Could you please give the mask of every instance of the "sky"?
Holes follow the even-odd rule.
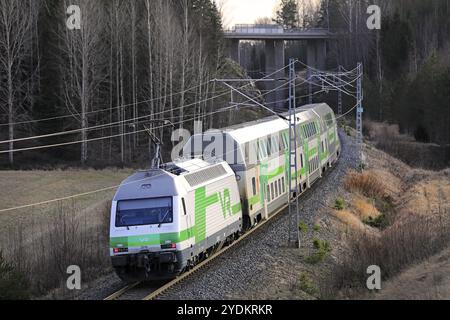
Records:
[[[219,8],[222,8],[224,15],[224,20],[223,22],[225,27],[229,27],[238,24],[250,24],[254,23],[255,19],[262,17],[267,17],[272,18],[279,2],[278,0],[215,0],[218,4]]]

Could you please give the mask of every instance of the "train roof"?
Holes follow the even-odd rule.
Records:
[[[150,197],[154,197],[173,196],[178,194],[177,189],[177,181],[176,177],[186,181],[190,187],[194,187],[213,179],[232,174],[231,168],[229,172],[224,166],[225,162],[213,164],[207,162],[201,159],[196,158],[187,160],[181,159],[171,163],[163,164],[160,169],[153,169],[140,171],[130,176],[121,183],[114,197],[114,201],[133,199],[142,199]]]
[[[258,139],[258,138],[272,134],[289,128],[286,120],[284,120],[277,116],[270,116],[270,117],[225,128],[221,131],[230,135],[237,143],[241,144]],[[321,103],[319,104],[312,104],[303,106],[297,109],[296,117],[299,123],[308,121],[316,118],[325,116],[325,115],[333,110],[325,103]],[[287,118],[289,117],[289,113],[287,112],[281,115]]]

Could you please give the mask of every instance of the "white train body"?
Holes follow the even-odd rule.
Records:
[[[246,228],[252,226],[259,221],[266,218],[275,211],[287,203],[289,198],[289,182],[288,178],[289,158],[289,122],[276,116],[256,121],[246,123],[216,131],[206,132],[200,135],[194,135],[186,144],[183,151],[185,156],[202,156],[205,160],[216,161],[220,159],[227,161],[236,174],[240,192]],[[331,108],[326,103],[305,106],[297,109],[296,115],[297,151],[297,168],[292,170],[292,179],[297,181],[300,193],[309,188],[337,160],[340,153],[340,147],[335,116]],[[211,141],[223,141],[219,147],[211,145]],[[289,118],[289,114],[283,114],[284,117]]]
[[[184,147],[184,156],[194,159],[167,165],[160,170],[137,173],[124,181],[114,197],[111,210],[110,247],[113,266],[122,278],[135,274],[140,279],[155,279],[174,276],[198,262],[226,242],[231,241],[242,232],[266,218],[288,203],[290,198],[289,181],[289,122],[275,116],[257,121],[193,136]],[[297,128],[297,168],[292,168],[291,181],[297,182],[299,193],[306,191],[339,157],[341,149],[335,116],[331,108],[325,104],[303,106],[296,112]]]
[[[198,159],[194,159],[167,165],[165,169],[137,173],[123,182],[113,200],[111,211],[110,238],[110,253],[113,265],[119,275],[123,278],[157,279],[174,276],[200,259],[217,245],[231,239],[242,230],[242,216],[239,193],[234,173],[226,162],[210,164]]]

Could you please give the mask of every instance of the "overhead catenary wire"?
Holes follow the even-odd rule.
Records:
[[[145,129],[129,132],[128,132],[107,136],[75,141],[45,145],[23,148],[8,150],[0,151],[0,154],[4,154],[13,152],[13,153],[25,151],[37,150],[58,147],[71,145],[103,140],[113,138],[127,136],[140,133],[148,131]],[[194,117],[192,118],[169,124],[155,127],[153,127],[154,130],[163,128],[190,121],[195,121],[196,119],[203,118],[207,116],[228,110],[235,107],[231,106],[233,107],[228,107],[221,110]],[[275,88],[271,91],[261,95],[257,96],[256,98],[262,97],[287,85],[288,83],[282,85]],[[162,118],[158,120],[163,120]]]
[[[148,177],[134,181],[123,183],[116,185],[98,189],[85,192],[68,196],[61,197],[43,201],[30,204],[21,205],[13,207],[6,208],[4,209],[0,209],[0,213],[10,212],[11,211],[29,208],[39,206],[50,204],[62,201],[78,198],[95,194],[111,190],[118,188],[122,186],[129,185],[147,180]],[[222,158],[227,155],[240,149],[237,147],[229,151],[218,155],[216,158]]]
[[[62,201],[78,198],[112,190],[122,186],[128,185],[144,181],[149,178],[140,179],[135,181],[130,182],[98,189],[85,192],[68,196],[61,197],[53,199],[43,201],[30,204],[23,205],[2,209],[0,209],[0,213],[10,212],[11,211],[29,208],[39,206],[46,205]],[[216,158],[222,158],[227,155],[240,149],[237,147],[229,151],[216,156]],[[357,105],[351,109],[345,114],[335,119],[337,120],[345,116],[352,111],[357,107]]]
[[[63,131],[52,133],[21,138],[12,139],[8,140],[0,141],[0,144],[4,144],[12,142],[17,142],[38,139],[46,138],[77,133],[85,131],[89,131],[101,129],[109,128],[122,125],[126,123],[135,122],[138,120],[156,116],[184,108],[186,108],[197,105],[204,102],[224,96],[229,94],[229,90],[219,95],[212,97],[199,101],[185,105],[181,107],[174,108],[151,114],[152,115],[146,115],[115,122],[104,124],[97,125],[89,127]],[[270,90],[254,98],[259,98],[264,96],[274,91],[275,90]],[[297,85],[298,86],[303,84],[304,82]],[[278,89],[283,86],[281,86],[274,89]],[[161,121],[165,119],[157,119]],[[245,85],[240,87],[240,88],[245,87]],[[282,85],[285,86],[286,84]]]
[[[123,104],[118,106],[91,111],[84,113],[87,115],[110,111],[122,108],[124,108],[160,100],[188,92],[199,87],[207,84],[211,82],[211,80],[207,80],[200,84],[189,88],[179,92],[150,99],[134,102],[136,103]],[[0,127],[5,126],[14,125],[27,124],[48,121],[75,117],[71,114],[69,115],[64,115],[45,118],[33,120],[16,122],[12,123],[1,123]],[[262,78],[263,79],[267,78],[287,68],[288,65],[269,74]],[[240,89],[245,88],[253,83],[248,83],[240,87]],[[162,112],[166,113],[172,111],[171,109],[167,109]],[[210,101],[222,95],[217,96],[209,98]],[[186,107],[186,105],[179,107],[180,109]],[[226,95],[228,91],[226,91],[222,94]]]
[[[107,108],[86,112],[84,113],[88,115],[103,112],[115,110],[120,108],[124,108],[160,100],[188,92],[206,84],[210,81],[209,80],[202,83],[184,90],[182,91],[150,99],[138,101],[133,103],[119,105],[112,108]],[[66,114],[68,115],[63,115],[51,117],[40,119],[10,123],[4,123],[0,124],[0,126],[15,125],[33,123],[61,119],[74,117],[74,114]],[[78,116],[81,114],[77,114]]]
[[[228,89],[222,93],[213,97],[207,98],[203,100],[199,101],[175,108],[168,109],[148,115],[138,117],[106,124],[102,124],[90,127],[63,131],[54,133],[47,134],[15,139],[9,140],[0,141],[0,144],[37,139],[57,136],[75,133],[97,129],[110,128],[108,127],[118,126],[128,122],[133,122],[139,119],[151,117],[158,115],[163,114],[197,105],[208,101],[213,100],[218,98],[229,94]],[[243,88],[251,84],[246,84],[238,88]],[[273,91],[267,92],[269,93]]]

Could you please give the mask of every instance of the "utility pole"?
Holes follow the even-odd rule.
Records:
[[[364,111],[362,102],[363,100],[363,90],[362,86],[363,72],[363,67],[362,63],[358,63],[357,70],[357,107],[356,118],[357,140],[358,148],[360,164],[360,168],[363,169],[364,165],[364,161],[363,146],[363,135],[362,131],[363,127],[362,122],[362,116]]]
[[[289,167],[288,171],[289,189],[289,231],[288,238],[289,246],[300,248],[299,229],[299,206],[298,199],[299,193],[297,163],[298,165],[297,156],[297,125],[296,110],[295,87],[295,59],[290,59],[289,74]],[[292,177],[292,173],[293,169],[295,177]],[[295,180],[294,186],[293,184],[293,180]]]
[[[314,71],[310,68],[308,66],[307,74],[308,84],[309,100],[309,104],[312,104],[313,102],[313,73]]]
[[[342,91],[340,90],[338,90],[338,115],[342,115]],[[338,86],[340,89],[342,84],[341,77],[338,77]],[[342,69],[342,67],[340,64],[338,68],[338,73],[341,73]]]

